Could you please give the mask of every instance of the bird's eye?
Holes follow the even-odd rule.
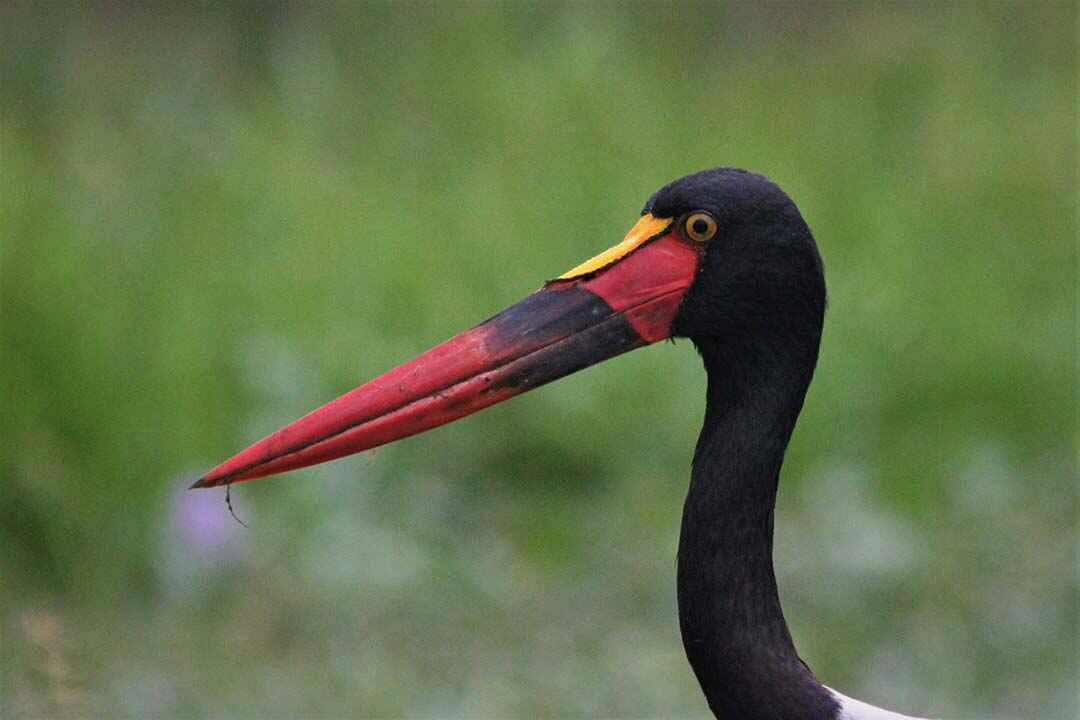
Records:
[[[715,235],[717,231],[717,222],[710,214],[703,212],[696,212],[687,216],[685,223],[685,231],[687,236],[691,239],[696,242],[702,243],[710,241]]]

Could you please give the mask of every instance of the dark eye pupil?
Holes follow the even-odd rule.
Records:
[[[700,235],[704,235],[708,230],[708,224],[706,220],[699,218],[694,221],[692,225],[694,232]]]

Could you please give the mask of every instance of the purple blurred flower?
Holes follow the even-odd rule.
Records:
[[[178,540],[195,551],[212,551],[229,548],[231,540],[244,528],[228,511],[224,498],[224,490],[217,492],[204,490],[196,491],[180,490],[173,494],[170,504],[170,524],[175,528]]]
[[[185,594],[204,585],[226,569],[243,561],[246,556],[248,530],[230,514],[225,502],[224,490],[208,490],[190,491],[180,482],[180,487],[170,496],[167,507],[168,521],[165,526],[159,569],[165,585],[171,594]],[[235,493],[232,498],[234,508],[240,513]]]

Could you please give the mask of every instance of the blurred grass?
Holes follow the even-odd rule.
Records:
[[[233,498],[251,530],[224,523],[223,538],[202,544],[182,520],[183,488],[197,473],[287,420],[493,313],[622,235],[651,191],[671,178],[720,163],[766,172],[796,198],[826,257],[831,306],[819,370],[787,461],[777,521],[777,566],[788,615],[803,654],[822,679],[845,692],[912,712],[960,717],[1075,717],[1077,612],[1075,538],[1076,6],[1064,3],[960,5],[301,4],[142,9],[126,2],[73,7],[15,2],[0,9],[0,186],[2,449],[0,461],[0,575],[3,579],[3,715],[702,715],[705,710],[677,639],[673,561],[680,507],[701,408],[702,373],[687,342],[636,353],[436,432],[287,479],[241,487]]]

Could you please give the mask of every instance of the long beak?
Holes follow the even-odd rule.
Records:
[[[263,439],[205,474],[192,487],[212,487],[276,474],[346,456],[437,427],[614,356],[669,337],[673,319],[698,269],[699,249],[680,237],[669,220],[646,214],[620,244],[577,267],[492,318],[359,387]]]

